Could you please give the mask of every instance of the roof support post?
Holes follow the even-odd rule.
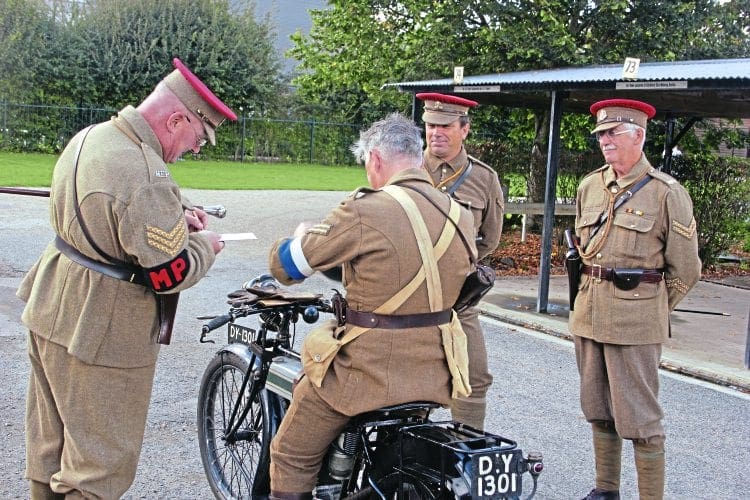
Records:
[[[665,136],[665,143],[663,153],[663,162],[661,170],[668,174],[671,174],[672,156],[674,144],[673,140],[675,124],[675,118],[671,113],[666,115],[665,123],[666,127]]]
[[[543,218],[542,245],[540,261],[539,290],[536,311],[542,313],[546,313],[548,304],[552,246],[552,235],[554,227],[557,176],[559,164],[560,148],[560,130],[562,110],[562,106],[565,94],[557,91],[551,91],[550,126],[548,144],[545,191],[545,202]]]

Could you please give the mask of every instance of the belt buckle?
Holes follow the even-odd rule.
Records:
[[[595,283],[601,283],[602,280],[601,275],[601,270],[602,266],[597,264],[594,264],[590,267],[592,267],[592,273],[591,275],[594,280]],[[598,276],[594,276],[594,270],[595,270],[598,269]]]

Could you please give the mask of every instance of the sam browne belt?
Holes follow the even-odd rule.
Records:
[[[92,259],[83,254],[63,240],[63,239],[57,235],[54,241],[56,248],[74,262],[80,265],[110,277],[140,285],[147,286],[143,278],[142,269],[135,266],[131,267],[121,266],[105,263]]]
[[[637,287],[639,283],[658,283],[663,280],[663,271],[656,269],[641,269],[635,268],[631,269],[625,268],[608,268],[597,265],[581,265],[581,274],[591,276],[596,283],[602,280],[612,281],[617,288],[624,290],[629,290]]]
[[[435,326],[450,322],[452,310],[450,309],[436,312],[405,315],[388,315],[369,312],[362,312],[347,308],[346,311],[346,323],[365,328],[398,329],[413,328]]]

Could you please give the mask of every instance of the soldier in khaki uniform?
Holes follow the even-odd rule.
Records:
[[[218,234],[205,230],[206,214],[183,199],[164,162],[175,162],[186,151],[198,152],[208,139],[215,143],[214,129],[226,118],[237,118],[179,59],[173,60],[175,68],[137,108],[128,105],[110,120],[78,132],[62,153],[53,172],[50,201],[50,223],[57,234],[24,279],[16,294],[27,303],[21,318],[30,331],[28,345],[31,367],[26,416],[26,477],[30,480],[31,498],[120,498],[133,482],[141,448],[159,346],[156,340],[161,328],[172,327],[166,306],[173,303],[177,293],[197,283],[208,271],[223,246]]]
[[[461,327],[452,309],[471,263],[470,255],[476,252],[471,239],[466,246],[457,233],[452,236],[444,253],[437,261],[441,300],[435,313],[431,307],[425,282],[389,315],[373,313],[414,279],[423,264],[415,234],[402,206],[385,190],[397,185],[414,202],[425,223],[433,246],[449,222],[440,210],[448,210],[449,200],[433,189],[426,173],[421,167],[423,142],[420,131],[413,122],[397,114],[392,114],[363,133],[353,149],[356,156],[365,163],[370,188],[361,188],[348,197],[319,223],[312,226],[302,223],[293,237],[278,241],[269,252],[271,273],[284,284],[300,282],[315,272],[343,266],[343,280],[348,304],[344,336],[354,327],[366,326],[373,318],[391,325],[371,328],[339,350],[318,388],[307,373],[295,390],[291,405],[271,445],[271,478],[272,498],[309,498],[328,445],[337,437],[351,416],[385,406],[420,400],[429,400],[448,405],[451,401],[451,377],[441,339],[441,328],[449,322]],[[473,234],[471,214],[456,203],[459,216],[456,229],[469,236]],[[417,315],[429,316],[429,321],[415,328],[407,325]]]
[[[665,459],[664,449],[665,433],[661,422],[663,415],[658,399],[658,369],[662,344],[670,334],[669,314],[700,278],[696,224],[689,195],[674,178],[653,168],[642,152],[648,118],[654,117],[655,109],[646,103],[625,99],[612,99],[592,104],[591,109],[597,120],[594,132],[607,164],[586,176],[577,190],[576,232],[580,240],[579,249],[583,264],[579,292],[570,315],[569,328],[574,337],[577,362],[579,367],[581,404],[584,415],[592,426],[596,473],[596,487],[584,498],[591,500],[618,499],[622,438],[633,441],[640,499],[661,499],[663,495]],[[614,210],[617,199],[629,192],[633,197]],[[600,224],[603,213],[607,218]]]
[[[427,147],[424,153],[424,164],[435,187],[470,208],[473,215],[478,256],[480,260],[488,256],[497,248],[502,230],[504,206],[504,199],[497,173],[489,166],[475,158],[468,155],[462,143],[470,131],[469,109],[479,104],[474,101],[455,96],[436,93],[419,93],[415,96],[424,102],[424,111],[422,118],[425,125]],[[478,307],[472,307],[460,312],[459,317],[467,337],[472,395],[467,398],[455,399],[451,408],[452,418],[479,429],[483,429],[486,410],[486,394],[493,380],[488,368],[486,343],[479,319]]]

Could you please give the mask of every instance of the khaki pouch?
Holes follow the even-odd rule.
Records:
[[[345,326],[338,326],[337,319],[331,319],[326,321],[308,333],[303,341],[301,352],[302,363],[305,374],[316,387],[321,387],[323,379],[339,349],[346,343],[343,339],[339,338],[344,331]]]
[[[452,379],[452,398],[464,398],[470,396],[471,390],[469,375],[469,367],[467,343],[467,339],[457,315],[453,310],[450,322],[439,327],[441,331],[443,346],[448,366]]]

